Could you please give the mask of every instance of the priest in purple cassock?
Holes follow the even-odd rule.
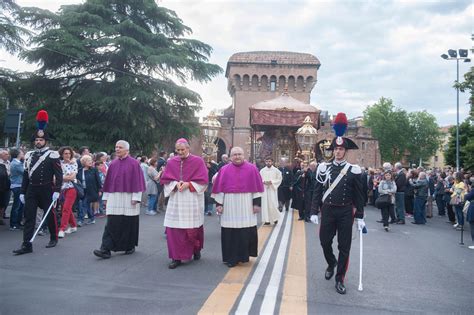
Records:
[[[105,259],[111,257],[111,251],[125,251],[125,254],[133,254],[138,243],[140,204],[142,193],[145,189],[145,183],[143,173],[139,163],[137,160],[129,156],[129,143],[123,140],[116,142],[115,151],[117,158],[110,165],[104,182],[102,199],[106,205],[107,222],[104,231],[102,239],[102,244],[99,250],[94,250],[94,255]]]
[[[175,148],[177,155],[168,161],[164,171],[160,179],[160,183],[164,185],[164,195],[169,198],[164,221],[166,232],[169,257],[172,261],[169,265],[169,269],[174,269],[181,264],[183,260],[199,260],[201,257],[201,249],[203,248],[204,236],[203,224],[204,222],[204,192],[206,191],[208,183],[208,171],[204,161],[201,157],[190,154],[190,149],[189,142],[185,139],[181,138],[176,141]]]
[[[217,204],[216,211],[220,213],[222,252],[223,260],[229,267],[233,267],[240,263],[248,262],[250,256],[257,257],[258,252],[257,214],[260,210],[261,203],[261,199],[264,189],[262,178],[256,166],[245,161],[243,149],[239,147],[234,147],[231,151],[231,159],[232,163],[226,165],[220,169],[214,181],[212,195]]]

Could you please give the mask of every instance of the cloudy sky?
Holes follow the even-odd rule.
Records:
[[[321,62],[317,83],[312,93],[310,103],[333,114],[343,110],[351,117],[360,116],[367,105],[373,104],[381,97],[391,98],[395,105],[409,111],[426,110],[435,115],[440,125],[456,124],[456,91],[452,88],[456,75],[456,63],[439,57],[449,49],[473,48],[474,44],[471,40],[474,26],[474,5],[472,0],[417,1],[413,0],[397,1],[356,0],[334,1],[299,0],[291,1],[249,0],[232,1],[158,0],[159,4],[175,11],[185,24],[193,29],[193,37],[209,44],[215,49],[210,61],[218,64],[224,69],[230,56],[236,52],[266,50],[305,52],[315,55]],[[223,109],[232,103],[226,88],[226,78],[222,74],[206,85],[191,83],[187,86],[200,93],[203,99],[201,117],[213,109]],[[35,6],[55,11],[63,4],[80,3],[80,0],[17,0],[18,5]],[[1,65],[23,70],[33,68],[0,51]],[[468,95],[460,94],[460,116],[463,120],[468,114]],[[474,64],[460,63],[460,78]]]

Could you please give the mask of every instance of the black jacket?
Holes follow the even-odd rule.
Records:
[[[99,191],[101,190],[102,186],[98,170],[95,168],[91,168],[88,170],[84,169],[85,179],[85,198],[90,202],[94,202],[99,200]],[[83,171],[82,170],[77,174],[76,178],[84,185]]]
[[[25,195],[29,186],[43,186],[45,187],[52,186],[54,192],[60,192],[63,180],[63,172],[62,170],[58,152],[50,150],[47,148],[28,152],[25,156],[25,167],[21,189],[21,193]],[[30,178],[28,171],[33,169],[39,159],[46,153],[49,151],[48,155],[34,171]]]
[[[407,181],[405,173],[402,171],[395,175],[395,181],[397,188],[397,192],[405,192],[405,188],[407,184]]]

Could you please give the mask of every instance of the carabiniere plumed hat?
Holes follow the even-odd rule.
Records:
[[[46,128],[48,124],[49,118],[48,114],[45,110],[41,110],[37,113],[36,118],[36,123],[37,129],[33,135],[31,137],[31,142],[33,142],[38,138],[42,138],[46,140],[46,141],[53,140],[56,138],[50,133],[45,131]]]
[[[347,150],[352,149],[358,149],[358,147],[352,140],[348,138],[342,136],[344,135],[348,125],[348,121],[345,113],[341,113],[343,112],[337,114],[333,124],[333,128],[335,132],[336,136],[327,150],[334,150],[335,147],[343,147]]]

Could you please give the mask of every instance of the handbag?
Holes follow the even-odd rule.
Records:
[[[391,196],[388,194],[383,194],[385,195],[380,195],[376,200],[375,202],[375,206],[380,209],[389,206],[391,203]]]
[[[84,188],[82,184],[83,183],[77,182],[73,182],[73,185],[76,190],[77,194],[77,197],[80,199],[84,198],[85,193]]]
[[[457,205],[461,204],[461,197],[457,195],[452,197],[451,197],[450,201],[450,205]]]

